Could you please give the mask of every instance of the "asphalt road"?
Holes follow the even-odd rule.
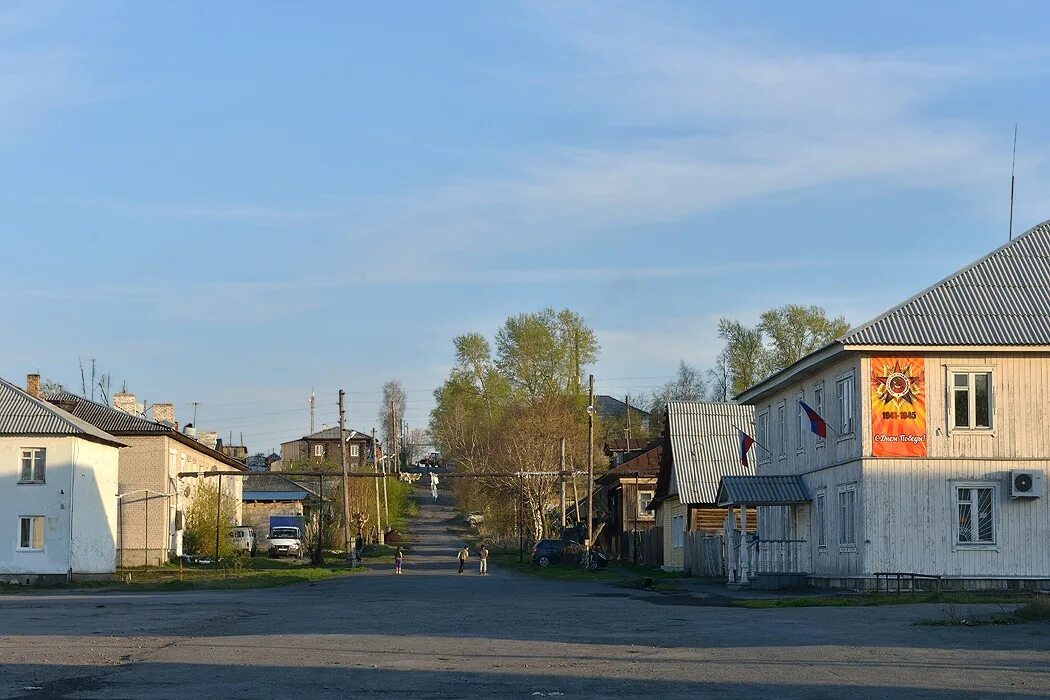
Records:
[[[932,606],[750,610],[692,605],[680,596],[638,593],[604,584],[552,582],[494,569],[488,577],[477,576],[475,559],[467,574],[456,575],[457,539],[446,530],[451,508],[426,504],[415,529],[419,541],[399,578],[386,566],[363,575],[273,590],[144,594],[0,595],[0,698],[334,698],[380,696],[419,697],[593,697],[844,698],[889,697],[966,698],[1050,696],[1050,626],[928,627],[911,623],[943,613]]]

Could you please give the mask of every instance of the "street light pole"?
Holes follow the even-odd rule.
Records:
[[[587,536],[588,558],[590,548],[593,547],[593,492],[594,486],[593,463],[594,431],[594,375],[590,374],[589,379],[588,422],[588,480],[587,509],[588,513]]]
[[[342,477],[344,528],[344,553],[348,565],[353,566],[354,559],[351,549],[350,521],[349,486],[347,459],[344,398],[346,393],[341,388],[338,393],[339,426],[340,444],[340,458]]]

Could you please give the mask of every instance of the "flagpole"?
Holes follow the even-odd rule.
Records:
[[[770,450],[748,433],[737,426],[733,423],[733,427],[737,429],[741,433],[748,436],[752,440],[754,444],[760,447],[764,450],[772,457],[774,453]]]

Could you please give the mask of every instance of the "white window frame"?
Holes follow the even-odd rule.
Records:
[[[949,484],[950,489],[952,540],[952,550],[999,550],[998,536],[1000,527],[999,520],[1000,515],[999,494],[1000,485],[997,481],[979,480],[951,480]],[[975,491],[979,489],[991,489],[991,500],[992,512],[991,516],[992,534],[992,541],[985,541],[961,542],[959,538],[960,532],[959,512],[960,508],[959,491],[963,489],[971,490],[971,499],[976,496]],[[978,504],[976,500],[971,500],[971,512],[976,509]],[[977,518],[971,515],[972,528],[976,526]]]
[[[837,430],[840,440],[853,439],[857,426],[857,406],[856,373],[851,370],[838,376],[835,381],[836,391],[836,408]],[[844,401],[840,394],[840,386],[848,386],[850,395]],[[849,425],[846,424],[847,413],[843,411],[843,406],[848,409]]]
[[[809,430],[809,423],[808,418],[802,408],[801,404],[805,399],[804,391],[800,391],[796,396],[796,410],[797,436],[796,454],[803,454],[805,451],[805,437]]]
[[[756,415],[756,434],[758,451],[758,464],[770,463],[771,455],[768,450],[769,440],[769,427],[770,409],[768,408]]]
[[[349,453],[351,457],[360,457],[360,446],[357,444],[351,444],[349,447]]]
[[[42,484],[46,483],[46,448],[38,447],[21,447],[19,454],[19,484]],[[23,464],[27,457],[30,461],[30,478],[27,479],[23,478]],[[39,464],[37,461],[38,455],[40,459]]]
[[[685,519],[685,515],[676,515],[672,517],[672,549],[680,549],[684,548]]]
[[[818,552],[827,552],[827,522],[826,489],[822,488],[816,491],[815,498],[815,515],[816,539],[818,546]]]
[[[970,435],[985,435],[996,436],[996,421],[995,417],[996,405],[995,376],[994,368],[989,366],[946,366],[946,377],[947,429],[949,435],[958,432]],[[956,427],[955,422],[955,374],[963,374],[969,377],[967,390],[969,395],[968,401],[969,427]],[[987,374],[989,378],[989,420],[990,426],[976,426],[976,393],[974,376],[979,374]]]
[[[655,496],[655,491],[651,489],[639,489],[636,493],[636,511],[638,519],[653,519],[653,514],[649,511],[645,510],[642,503],[642,494],[648,494],[650,503]]]
[[[826,420],[825,415],[825,397],[826,397],[824,380],[823,380],[814,385],[813,394],[814,403],[813,407],[817,414]],[[815,434],[817,449],[825,447],[826,443],[826,439]]]
[[[836,517],[840,553],[857,552],[857,497],[856,482],[841,485],[837,488]],[[845,502],[849,502],[850,510],[848,516],[845,512]],[[848,499],[843,499],[844,494],[852,494]],[[852,541],[847,539],[847,532],[852,537]]]
[[[325,453],[324,445],[319,443],[314,445],[313,456],[316,457],[323,457]]]
[[[778,458],[783,461],[787,456],[787,435],[786,400],[780,402],[777,406],[777,416],[778,424],[777,428],[778,434]]]
[[[39,515],[20,515],[18,526],[16,533],[16,551],[23,552],[41,552],[45,551],[46,545],[46,517]],[[22,546],[22,529],[24,521],[29,521],[30,525],[29,538],[30,546]],[[40,547],[32,546],[39,537],[36,536],[39,531]]]

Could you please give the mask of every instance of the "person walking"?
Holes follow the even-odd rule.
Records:
[[[437,474],[432,471],[430,473],[430,480],[433,500],[438,500],[438,488],[439,480]]]
[[[395,566],[395,574],[399,575],[403,574],[403,551],[399,546],[396,550],[394,558]]]
[[[488,553],[487,545],[483,544],[479,550],[479,558],[480,562],[479,571],[479,575],[487,575],[488,571],[487,563]]]
[[[458,553],[459,566],[458,570],[458,574],[463,574],[465,565],[467,560],[469,556],[469,550],[467,546],[464,546]]]

